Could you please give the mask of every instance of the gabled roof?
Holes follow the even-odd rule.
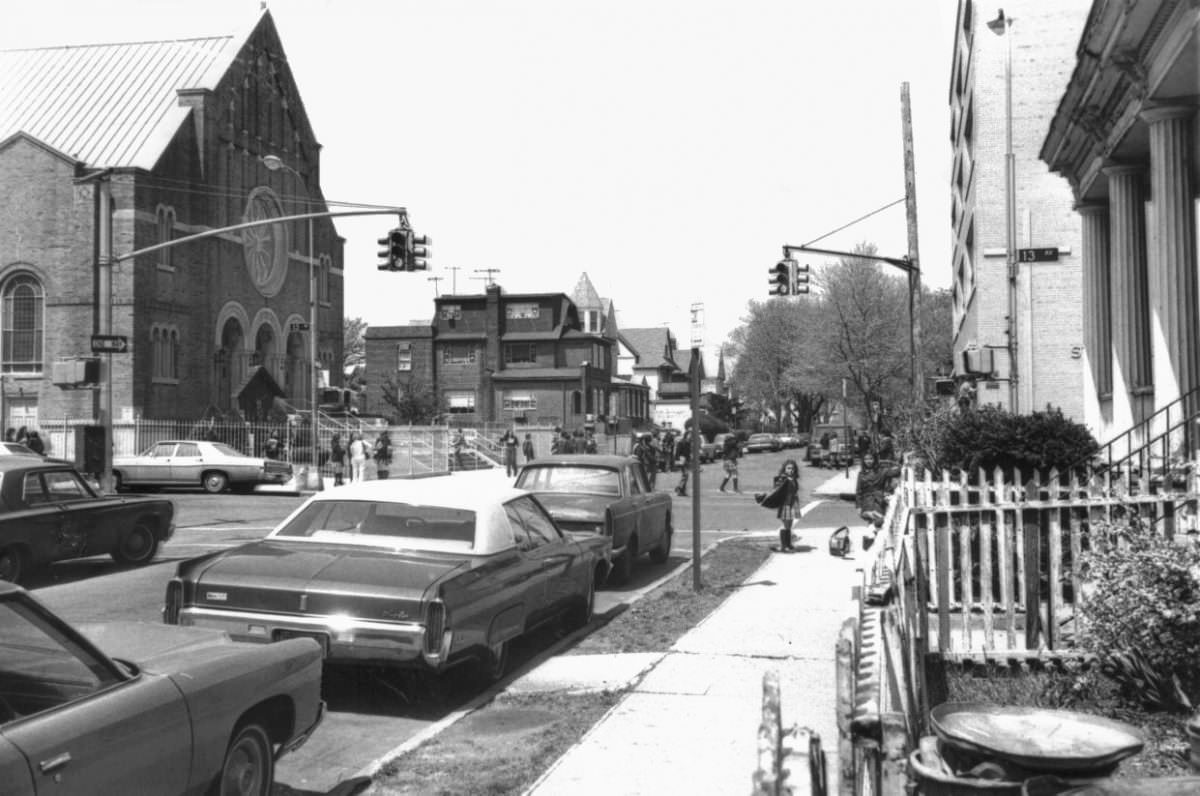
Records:
[[[184,39],[0,50],[0,142],[22,132],[87,166],[152,169],[191,112],[190,108],[179,103],[181,90],[214,90],[255,28],[271,17],[264,11],[243,34]]]
[[[618,336],[635,355],[637,368],[677,367],[676,362],[670,357],[674,351],[673,339],[666,327],[654,327],[652,328],[630,329],[621,329]]]
[[[571,295],[571,299],[580,310],[603,310],[602,301],[585,271],[580,277]]]
[[[675,353],[674,357],[677,364],[681,371],[690,375],[690,371],[692,358],[692,349],[680,348]],[[698,359],[700,371],[700,375],[702,379],[706,377],[703,354]]]

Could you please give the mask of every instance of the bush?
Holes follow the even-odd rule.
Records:
[[[1166,707],[1187,702],[1174,696],[1176,678],[1192,704],[1200,694],[1200,670],[1195,666],[1200,657],[1200,548],[1190,541],[1178,543],[1136,526],[1113,529],[1093,529],[1089,539],[1091,547],[1081,559],[1088,583],[1080,609],[1083,620],[1082,644],[1107,664],[1107,673],[1131,687],[1135,686],[1145,692],[1132,695],[1147,703],[1160,702]]]
[[[1027,414],[1015,414],[996,407],[983,407],[947,417],[932,445],[935,465],[939,468],[961,469],[973,474],[980,468],[989,473],[998,466],[1006,474],[1016,470],[1022,481],[1055,468],[1062,471],[1095,455],[1099,449],[1099,445],[1086,427],[1065,417],[1058,408]]]

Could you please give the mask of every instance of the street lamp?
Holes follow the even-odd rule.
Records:
[[[1015,171],[1015,160],[1013,148],[1012,54],[1013,50],[1011,29],[1014,19],[1005,15],[1004,11],[1000,9],[997,18],[987,22],[987,28],[997,35],[1006,37],[1005,74],[1005,92],[1006,144],[1005,167],[1006,219],[1006,248],[1007,276],[1009,284],[1008,297],[1008,350],[1010,362],[1009,377],[1009,388],[1010,412],[1018,412],[1017,309],[1017,273]]]
[[[311,419],[310,444],[311,472],[315,474],[315,487],[320,488],[318,441],[318,388],[317,365],[318,358],[317,335],[318,324],[317,313],[317,272],[315,260],[314,233],[314,220],[310,217],[307,221],[307,252],[309,267],[309,392]],[[305,179],[296,169],[285,163],[276,155],[267,155],[262,158],[263,165],[270,171],[286,170],[292,173],[296,178],[305,183],[307,208],[310,213],[314,210],[312,192]],[[314,478],[311,474],[309,480],[311,486]]]

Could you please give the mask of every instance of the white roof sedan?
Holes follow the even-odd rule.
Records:
[[[286,462],[250,456],[224,443],[194,440],[160,440],[136,456],[114,456],[113,472],[117,490],[138,486],[161,487],[165,486],[200,487],[210,493],[219,493],[228,488],[238,492],[249,491],[259,484],[283,484],[293,477],[292,465]]]

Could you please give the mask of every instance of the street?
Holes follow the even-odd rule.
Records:
[[[162,548],[155,564],[137,569],[121,568],[106,557],[59,563],[32,577],[28,587],[64,619],[76,624],[118,619],[158,623],[165,585],[179,560],[260,538],[304,500],[297,496],[265,495],[219,495],[172,492],[177,509],[176,536]],[[324,793],[406,741],[480,697],[484,690],[452,675],[434,683],[374,670],[327,669],[323,689],[330,713],[308,744],[279,762],[277,782],[303,793]],[[719,464],[705,466],[701,475],[701,546],[744,534],[769,534],[778,527],[772,513],[757,506],[752,493],[766,491],[783,461],[796,456],[796,450],[745,456],[740,465],[739,494],[718,492],[722,472]],[[688,564],[692,554],[692,499],[673,498],[675,537],[669,562],[658,566],[639,560],[631,581],[618,587],[607,585],[596,593],[596,613],[603,615],[631,599],[636,593]],[[799,524],[800,545],[815,568],[827,563],[823,538],[806,538],[802,528],[860,524],[849,504],[836,501],[815,504]],[[555,637],[546,631],[513,648],[512,671],[514,677],[535,662]],[[811,492],[836,472],[801,465],[801,506],[812,503]],[[679,473],[662,473],[657,482],[658,489],[674,488]]]

